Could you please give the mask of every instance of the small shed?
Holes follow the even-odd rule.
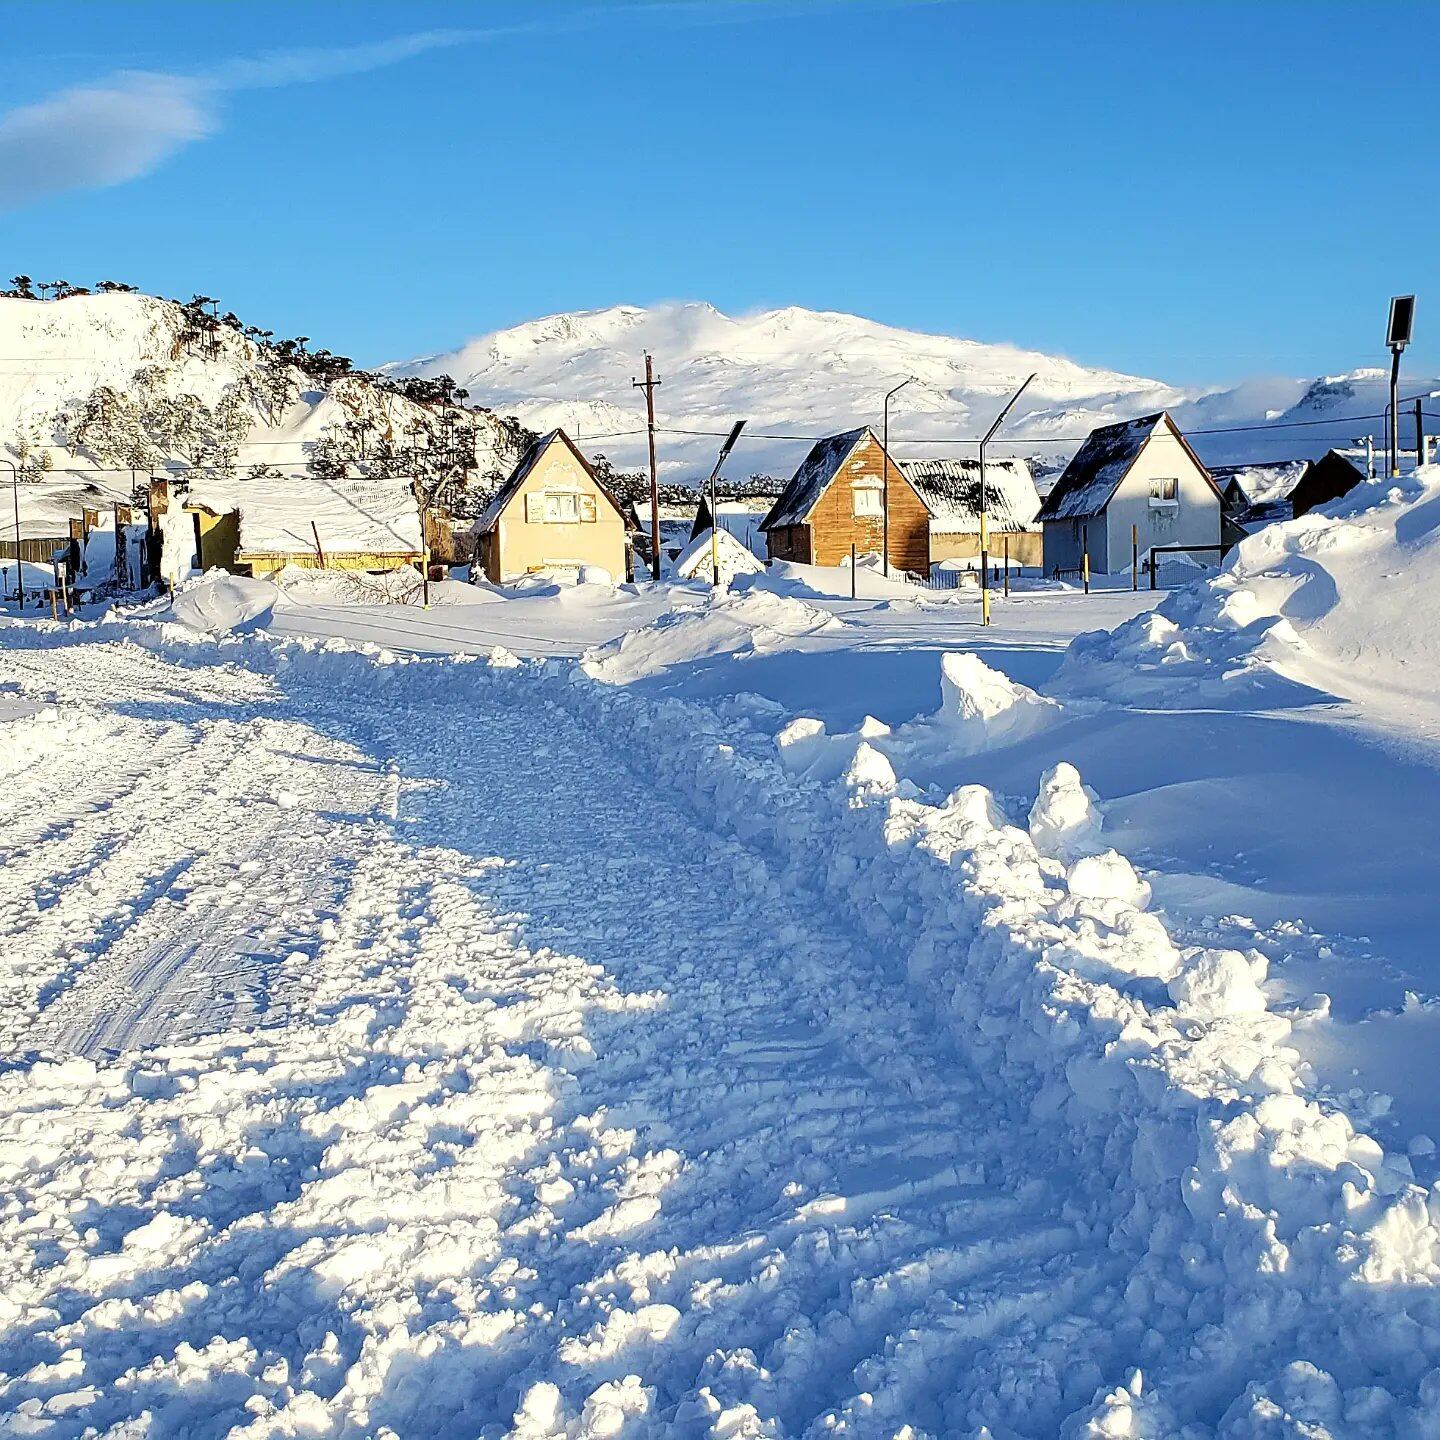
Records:
[[[983,497],[978,459],[946,458],[901,462],[903,470],[929,511],[929,557],[932,565],[952,560],[978,559],[980,551],[980,518],[983,498],[990,538],[989,550],[996,560],[1007,550],[1011,564],[1039,568],[1043,561],[1042,529],[1036,518],[1041,504],[1028,464],[1021,458],[986,460]]]
[[[1292,516],[1298,517],[1317,507],[1346,495],[1367,477],[1347,456],[1332,448],[1323,457],[1308,464],[1288,495]]]
[[[888,510],[888,559],[891,569],[928,576],[930,561],[930,515],[923,500],[900,466],[886,455],[878,439],[868,425],[817,441],[762,521],[769,559],[832,567],[849,561],[852,548],[859,554],[880,553],[884,545]]]
[[[1092,572],[1113,574],[1130,569],[1133,526],[1142,563],[1151,549],[1165,545],[1213,550],[1217,561],[1222,540],[1222,496],[1214,480],[1166,411],[1094,429],[1070,462],[1037,514],[1043,526],[1044,569],[1051,573],[1077,572],[1087,554]]]
[[[630,575],[628,529],[634,518],[608,488],[599,481],[593,469],[562,428],[536,439],[475,523],[476,564],[492,583],[503,583],[537,571],[597,567],[618,580]]]

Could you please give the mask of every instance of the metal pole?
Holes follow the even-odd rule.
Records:
[[[19,609],[23,611],[24,604],[22,547],[21,542],[21,528],[18,498],[18,470],[15,464],[8,460],[0,460],[4,464],[10,468],[12,476],[12,496],[14,508],[15,554],[17,577],[17,596]]]
[[[1033,371],[1012,395],[981,440],[979,446],[980,496],[980,569],[982,612],[981,626],[988,626],[991,622],[990,590],[988,580],[988,496],[985,463],[985,452],[988,442],[999,430],[1005,419],[1026,388],[1037,377]]]
[[[1009,598],[1010,584],[1010,566],[1008,542],[1008,531],[1003,538],[1003,562],[1004,566],[1003,583],[1003,592],[1005,597]]]
[[[852,541],[850,549],[851,567],[850,566],[851,596],[852,601],[857,598],[856,569],[856,544]]]
[[[1397,478],[1399,474],[1398,383],[1402,349],[1398,346],[1392,346],[1392,364],[1390,384],[1389,425],[1390,460],[1390,478]]]
[[[717,589],[720,583],[718,560],[718,508],[717,487],[718,477],[727,458],[747,422],[742,420],[735,423],[722,447],[709,480],[709,497],[712,523],[711,532],[712,583]]]
[[[1082,569],[1084,593],[1088,595],[1090,590],[1090,559],[1088,549],[1088,525],[1082,528]]]
[[[888,442],[888,414],[891,397],[913,381],[913,377],[908,377],[890,390],[884,397],[882,431],[882,470],[883,474],[882,493],[882,572],[885,577],[889,577],[889,492],[890,462]]]
[[[1426,463],[1425,456],[1426,445],[1424,428],[1423,407],[1423,398],[1416,397],[1415,406],[1416,458],[1416,469],[1420,468]]]
[[[1138,526],[1132,524],[1132,591],[1138,591]]]

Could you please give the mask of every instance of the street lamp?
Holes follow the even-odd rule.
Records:
[[[883,470],[882,507],[882,549],[883,555],[882,572],[885,577],[889,577],[889,482],[891,465],[888,444],[888,417],[891,398],[916,378],[911,375],[891,389],[884,397],[882,433]]]
[[[1415,299],[1413,295],[1391,297],[1386,343],[1392,351],[1388,432],[1390,478],[1396,478],[1399,474],[1398,385],[1401,353],[1412,339]]]
[[[981,572],[982,626],[987,626],[991,623],[990,610],[990,595],[988,573],[988,496],[985,466],[985,452],[987,444],[999,430],[1012,408],[1038,372],[1032,372],[1009,399],[979,443],[980,497],[980,550]]]
[[[718,476],[747,421],[741,419],[734,424],[720,451],[719,456],[709,478],[708,487],[711,518],[711,544],[712,584],[717,589],[720,583],[718,546],[718,511],[717,490]]]
[[[15,555],[17,574],[17,595],[19,607],[23,613],[24,602],[23,579],[23,566],[21,552],[21,530],[18,497],[18,470],[15,464],[7,459],[0,458],[0,463],[9,467],[12,475],[12,496],[14,508]]]

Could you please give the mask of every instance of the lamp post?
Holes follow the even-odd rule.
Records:
[[[883,482],[882,491],[882,572],[885,577],[889,577],[889,495],[890,461],[888,443],[888,423],[889,407],[892,397],[913,381],[915,377],[909,376],[886,393],[883,404],[882,443]]]
[[[988,575],[988,496],[985,466],[985,453],[987,444],[999,430],[1011,410],[1027,387],[1036,377],[1036,372],[1032,372],[1009,399],[979,443],[980,499],[980,552],[981,572],[982,626],[988,626],[991,622],[990,589]]]
[[[1398,384],[1401,354],[1412,338],[1415,298],[1414,294],[1406,296],[1396,296],[1391,298],[1387,334],[1387,342],[1392,354],[1389,413],[1387,432],[1389,452],[1389,471],[1391,479],[1399,476]]]
[[[722,468],[747,421],[741,420],[735,423],[723,445],[709,479],[708,487],[711,516],[711,544],[712,584],[716,589],[720,585],[718,546],[718,516],[717,481]]]
[[[0,463],[9,467],[12,477],[12,497],[14,510],[15,555],[17,575],[17,597],[20,610],[23,612],[24,602],[23,579],[23,564],[21,552],[21,530],[18,497],[18,470],[15,464],[7,459],[0,458]]]

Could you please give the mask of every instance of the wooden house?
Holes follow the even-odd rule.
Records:
[[[879,554],[884,543],[888,507],[888,559],[891,570],[928,576],[930,561],[930,517],[926,505],[902,469],[889,458],[869,426],[817,441],[761,523],[770,559],[833,567],[849,561],[853,548],[856,554]]]
[[[1214,480],[1167,413],[1162,412],[1102,427],[1091,432],[1041,506],[1044,567],[1048,573],[1078,573],[1087,554],[1092,572],[1113,573],[1128,570],[1132,560],[1132,526],[1142,565],[1150,549],[1168,546],[1197,547],[1197,558],[1220,560],[1222,496]]]
[[[475,523],[476,565],[492,583],[500,583],[539,571],[598,567],[619,582],[629,574],[628,522],[625,508],[597,478],[594,470],[562,428],[537,439]]]
[[[901,467],[929,512],[929,559],[932,566],[949,561],[978,560],[980,552],[980,518],[983,499],[989,537],[989,552],[997,566],[1007,553],[1012,565],[1040,568],[1043,560],[1042,530],[1036,518],[1041,504],[1028,464],[1018,457],[986,461],[983,496],[978,459],[948,458],[901,462]]]

